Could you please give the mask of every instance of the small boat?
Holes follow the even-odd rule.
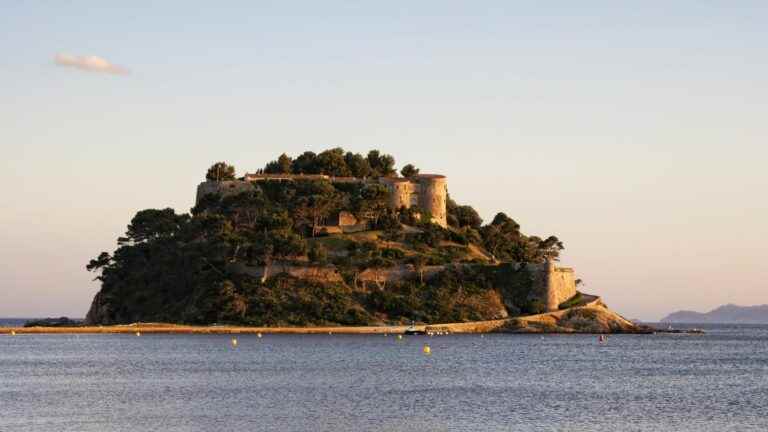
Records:
[[[417,329],[414,325],[410,325],[404,332],[405,335],[425,335],[427,331]]]

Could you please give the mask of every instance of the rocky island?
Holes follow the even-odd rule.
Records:
[[[445,325],[452,332],[508,331],[513,332],[643,332],[647,331],[609,310],[597,296],[580,293],[574,270],[556,265],[563,243],[555,236],[540,237],[524,234],[515,220],[500,212],[486,225],[471,206],[458,204],[449,197],[446,176],[422,173],[410,163],[397,173],[394,158],[374,150],[363,156],[336,148],[316,154],[308,151],[294,158],[284,154],[254,172],[236,176],[233,166],[220,162],[211,166],[197,190],[195,205],[188,214],[178,214],[170,208],[141,210],[133,217],[113,253],[103,252],[86,266],[102,284],[86,317],[86,325],[117,325],[141,322],[158,322],[189,326],[223,325],[241,329],[362,329],[378,332],[400,329],[412,322],[424,327]]]

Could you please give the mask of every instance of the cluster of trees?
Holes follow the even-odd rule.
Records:
[[[176,213],[170,209],[139,211],[131,221],[113,254],[104,252],[88,263],[87,270],[100,272],[99,316],[89,316],[90,322],[103,324],[142,321],[158,321],[200,323],[227,322],[260,325],[354,324],[358,325],[375,323],[377,314],[383,313],[395,320],[415,319],[430,322],[493,318],[503,309],[493,285],[476,274],[451,273],[426,281],[422,272],[427,265],[455,263],[459,256],[451,256],[452,247],[441,245],[441,241],[460,242],[463,234],[477,232],[475,240],[500,256],[524,256],[530,262],[540,261],[547,253],[555,255],[563,246],[553,238],[543,241],[523,236],[515,222],[504,216],[497,216],[492,223],[477,230],[470,225],[455,229],[445,229],[433,224],[421,224],[422,233],[400,234],[399,241],[413,244],[419,254],[407,256],[398,248],[384,247],[378,242],[351,242],[345,256],[329,256],[328,251],[316,242],[307,247],[311,213],[300,209],[318,199],[314,194],[338,202],[368,202],[359,195],[347,192],[324,190],[325,186],[290,182],[217,200],[204,200],[191,215]],[[317,264],[334,263],[346,278],[346,283],[326,283],[297,279],[269,272],[273,260],[305,256]],[[405,262],[413,264],[421,276],[415,281],[376,284],[373,290],[358,283],[359,274],[368,269],[381,269]],[[242,267],[259,263],[264,270],[260,275],[249,275]],[[522,312],[536,312],[537,306],[523,301],[519,307]],[[525,290],[513,296],[525,299]]]
[[[372,150],[365,156],[358,153],[346,152],[341,148],[333,148],[317,154],[308,150],[295,158],[291,157],[284,153],[264,167],[263,172],[269,174],[323,174],[331,176],[364,178],[369,177],[386,177],[397,176],[394,157],[387,154],[382,154],[377,150]],[[407,164],[401,172],[405,176],[418,174],[418,169],[411,164]]]
[[[475,229],[479,229],[483,221],[475,209],[468,205],[459,205],[449,197],[446,204],[447,216],[447,221],[450,226],[457,228],[469,227]]]
[[[391,318],[402,321],[415,320],[425,322],[455,322],[485,320],[503,318],[506,307],[492,279],[477,267],[468,266],[460,267],[449,268],[427,281],[421,280],[403,281],[391,284],[387,290],[379,290],[371,292],[366,299],[370,308],[384,313]]]
[[[118,247],[112,254],[103,252],[86,266],[87,270],[100,273],[97,278],[102,284],[98,298],[100,303],[99,307],[89,313],[88,322],[105,324],[153,319],[160,321],[215,322],[219,319],[218,311],[221,304],[206,304],[205,299],[220,296],[215,292],[221,287],[226,271],[226,257],[231,254],[228,245],[228,238],[232,230],[231,224],[222,218],[214,216],[193,218],[188,215],[178,215],[171,209],[149,209],[138,212],[131,221],[125,234],[118,239]]]
[[[473,243],[483,247],[487,251],[498,261],[512,261],[524,263],[541,263],[547,260],[557,260],[564,247],[562,242],[555,236],[550,236],[544,239],[536,236],[527,236],[521,232],[519,224],[502,212],[496,214],[491,223],[484,225],[481,216],[469,205],[459,205],[449,198],[447,204],[447,216],[448,224],[459,234],[458,241],[464,243]],[[456,234],[452,238],[457,239]]]
[[[392,177],[397,176],[394,157],[388,154],[383,154],[377,150],[371,150],[365,157],[359,153],[346,152],[341,148],[333,148],[317,154],[308,150],[294,159],[283,152],[276,160],[271,161],[262,169],[257,172],[269,174],[321,174],[338,177],[356,177],[361,178],[374,177]],[[235,180],[235,167],[225,162],[216,162],[206,172],[206,180],[218,181]],[[419,169],[412,164],[407,164],[399,171],[404,178],[419,174]]]
[[[217,162],[208,169],[206,173],[206,180],[213,181],[220,181],[235,180],[235,170],[234,166],[230,165],[225,162]]]
[[[480,233],[483,240],[483,247],[498,260],[528,263],[539,263],[549,260],[556,260],[564,247],[562,242],[555,236],[550,236],[545,239],[535,236],[527,236],[521,233],[520,225],[503,213],[498,213],[491,223],[480,228]]]
[[[326,180],[298,180],[290,182],[264,182],[251,184],[252,189],[243,193],[222,198],[217,195],[209,195],[200,200],[193,210],[193,214],[214,213],[223,215],[236,221],[244,217],[248,220],[265,211],[277,212],[289,221],[293,231],[305,237],[316,237],[321,227],[328,224],[329,219],[337,217],[340,211],[349,211],[359,219],[369,220],[373,226],[377,226],[382,217],[391,213],[387,204],[388,194],[385,186],[378,184],[350,183],[332,183]]]

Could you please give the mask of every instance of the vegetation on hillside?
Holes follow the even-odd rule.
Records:
[[[283,153],[275,160],[268,163],[261,172],[268,174],[322,174],[339,177],[356,177],[363,178],[367,177],[396,176],[395,159],[390,155],[382,154],[377,150],[371,150],[365,157],[358,153],[346,152],[341,148],[333,148],[317,154],[310,151],[306,151],[294,159]],[[406,165],[412,169],[414,165]]]
[[[146,209],[135,214],[113,253],[103,252],[88,263],[87,270],[96,272],[102,286],[87,317],[88,322],[105,324],[144,321],[156,321],[201,324],[230,323],[261,325],[306,325],[337,324],[354,325],[416,321],[437,322],[491,319],[511,314],[540,312],[541,305],[529,299],[530,276],[496,264],[500,262],[537,263],[557,258],[564,245],[555,237],[525,236],[516,222],[501,212],[486,225],[472,207],[448,200],[448,229],[420,220],[431,220],[416,208],[395,210],[388,208],[386,188],[375,183],[332,183],[324,180],[252,183],[252,189],[230,196],[207,195],[187,214],[177,214],[173,209]],[[337,176],[397,176],[394,158],[372,150],[365,156],[333,149],[317,154],[306,152],[294,159],[284,154],[265,166],[264,173],[322,173]],[[362,233],[325,236],[322,227],[342,210],[368,221],[370,230]],[[335,280],[300,278],[281,272],[277,263],[335,269],[341,277]],[[412,268],[416,276],[390,281],[362,277],[374,270]],[[206,171],[207,180],[235,179],[234,167],[221,161]],[[408,164],[400,173],[411,176],[419,170]]]

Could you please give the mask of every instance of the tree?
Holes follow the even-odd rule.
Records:
[[[527,262],[522,258],[525,254],[517,253],[524,245],[524,239],[519,231],[519,225],[505,214],[500,212],[494,218],[490,225],[483,226],[480,232],[483,238],[485,248],[491,253],[494,258],[505,260],[511,259],[521,262]]]
[[[306,151],[292,161],[291,171],[295,174],[317,174],[320,172],[319,167],[317,161],[317,156],[314,152]]]
[[[303,238],[287,230],[277,230],[273,231],[265,231],[253,233],[251,240],[252,254],[256,258],[264,265],[264,270],[261,280],[262,284],[268,279],[272,263],[274,259],[302,255],[306,252],[306,243]]]
[[[292,173],[292,165],[293,161],[289,156],[284,153],[279,156],[277,160],[269,162],[264,169],[264,173],[271,174],[288,174]]]
[[[340,198],[334,187],[328,181],[308,181],[304,182],[296,182],[297,189],[297,197],[294,204],[293,211],[294,216],[297,220],[299,226],[311,227],[311,236],[314,237],[318,234],[320,227],[325,219],[334,211],[338,211],[340,204]]]
[[[380,165],[379,169],[382,176],[389,177],[396,176],[395,164],[395,160],[393,156],[389,155],[382,155],[380,161]]]
[[[510,218],[503,212],[498,212],[495,216],[490,225],[501,226],[508,225],[515,226],[518,230],[520,226],[514,220]]]
[[[328,256],[326,248],[321,244],[314,242],[308,251],[308,258],[311,262],[319,264],[324,264],[327,262]]]
[[[352,243],[348,246],[348,259],[345,265],[353,274],[353,286],[358,289],[359,275],[368,269],[372,269],[376,273],[380,269],[392,263],[382,256],[382,252],[376,243],[371,241],[358,242]],[[381,289],[385,288],[386,281],[381,281],[378,274],[374,276],[376,285]]]
[[[480,231],[484,246],[496,259],[507,260],[523,263],[542,263],[549,259],[557,259],[563,247],[562,243],[555,235],[543,240],[536,236],[526,236],[521,233],[519,224],[503,213],[498,213],[490,224],[482,227]]]
[[[208,170],[206,174],[206,179],[210,181],[218,181],[235,180],[235,170],[234,166],[230,165],[225,162],[217,162],[211,166]]]
[[[414,176],[418,174],[420,170],[413,165],[411,164],[407,164],[402,168],[400,172],[402,176],[407,178],[410,177]]]
[[[334,148],[321,152],[317,157],[317,161],[320,171],[320,173],[332,176],[336,176],[340,177],[351,176],[352,174],[345,160],[344,150],[341,148]]]
[[[154,209],[148,209],[140,211],[134,216],[128,226],[124,237],[118,239],[119,244],[133,243],[134,244],[159,239],[173,237],[181,231],[185,224],[189,222],[190,218],[188,214],[177,215],[172,208],[167,208],[162,210]]]
[[[419,281],[423,286],[424,282],[424,272],[428,263],[428,258],[424,255],[419,253],[413,256],[410,261],[413,266],[419,277]]]
[[[352,176],[359,178],[363,178],[368,177],[371,173],[371,168],[368,160],[358,153],[347,152],[344,157],[346,163],[350,171]]]
[[[367,159],[372,171],[372,176],[392,176],[396,175],[396,171],[394,167],[395,163],[395,159],[390,155],[383,155],[377,150],[372,150],[367,154]]]
[[[87,271],[97,271],[102,269],[108,266],[112,263],[112,258],[110,254],[106,252],[102,252],[97,258],[90,260],[89,264],[85,266]],[[104,278],[101,276],[97,276],[95,280],[101,280]]]
[[[245,317],[248,306],[248,302],[246,297],[237,292],[237,288],[233,282],[229,280],[224,280],[215,286],[217,305],[215,309],[218,316],[217,322],[235,322],[242,321]]]
[[[550,236],[546,239],[538,242],[538,251],[540,255],[546,259],[557,260],[559,257],[560,252],[564,249],[563,243],[555,236]]]
[[[355,214],[361,219],[367,218],[373,220],[374,226],[378,225],[379,218],[385,214],[389,209],[388,204],[389,194],[385,186],[378,184],[369,184],[361,188],[357,194],[352,197],[351,205]]]
[[[482,219],[476,211],[475,209],[467,205],[459,206],[454,208],[452,213],[457,223],[459,228],[468,227],[475,229],[479,229],[482,224]]]

